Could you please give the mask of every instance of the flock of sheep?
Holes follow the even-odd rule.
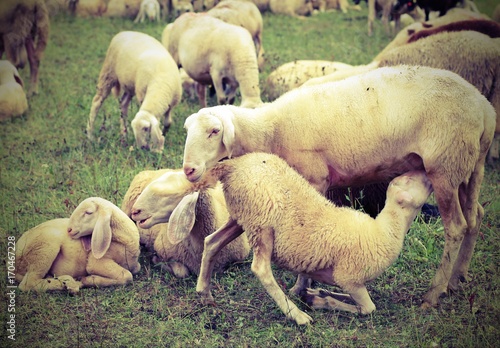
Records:
[[[313,320],[287,297],[272,275],[271,262],[299,274],[291,293],[302,296],[313,308],[327,308],[367,314],[376,309],[364,285],[388,268],[400,253],[407,230],[433,191],[445,229],[445,245],[441,262],[422,306],[437,306],[440,294],[457,287],[466,276],[484,211],[478,200],[486,161],[498,158],[493,139],[500,134],[500,49],[500,24],[482,14],[462,8],[450,8],[425,22],[417,21],[398,32],[393,41],[372,61],[359,66],[327,61],[294,61],[280,67],[270,74],[265,84],[272,102],[262,102],[258,76],[264,62],[262,10],[299,16],[334,8],[348,11],[346,1],[160,1],[143,0],[134,15],[136,21],[160,19],[159,8],[175,12],[177,18],[163,30],[161,41],[140,32],[124,31],[115,35],[110,44],[99,76],[86,130],[88,139],[94,141],[94,121],[103,102],[111,93],[120,98],[121,132],[125,140],[129,105],[134,95],[140,106],[131,123],[137,147],[161,153],[172,118],[171,113],[188,89],[198,96],[201,109],[184,121],[187,132],[182,169],[140,172],[132,181],[120,208],[100,197],[90,197],[81,202],[69,218],[50,220],[25,232],[16,244],[16,276],[21,290],[66,290],[76,294],[82,287],[128,285],[140,270],[139,258],[141,246],[157,253],[153,262],[163,264],[163,270],[179,277],[198,275],[197,291],[204,301],[211,302],[210,281],[212,272],[223,270],[228,263],[246,259],[253,250],[252,270],[285,315],[300,325]],[[0,87],[23,98],[8,97],[0,102],[2,119],[24,113],[27,101],[17,69],[26,54],[31,65],[32,91],[36,93],[37,69],[48,33],[34,40],[35,28],[47,28],[48,11],[43,0],[24,0],[22,11],[10,0],[0,7],[0,17],[24,15],[30,24],[29,34],[17,35],[1,25],[2,43],[9,59],[0,63]],[[341,200],[345,188],[369,185],[380,182],[383,192],[375,202],[382,208],[369,214],[332,203]],[[127,0],[103,1],[69,1],[70,13],[103,15]],[[345,294],[334,294],[310,287],[312,280],[341,287]],[[206,88],[213,87],[220,105],[206,108]],[[41,24],[26,9],[40,8]],[[223,105],[234,103],[239,88],[241,105]],[[368,0],[369,7],[386,2]]]

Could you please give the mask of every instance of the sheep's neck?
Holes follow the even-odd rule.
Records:
[[[274,120],[275,116],[274,113],[264,112],[258,113],[257,110],[260,110],[266,107],[260,107],[262,108],[244,110],[244,112],[239,112],[237,116],[235,115],[233,122],[235,125],[235,136],[237,140],[233,150],[233,156],[239,156],[251,152],[264,152],[268,153],[272,152],[272,142],[274,142]]]

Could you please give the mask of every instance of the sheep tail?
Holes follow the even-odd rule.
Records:
[[[35,32],[36,42],[35,55],[39,61],[41,59],[47,45],[49,36],[50,27],[49,14],[46,6],[44,2],[40,0],[37,4],[34,9],[35,13],[35,25],[36,27]]]

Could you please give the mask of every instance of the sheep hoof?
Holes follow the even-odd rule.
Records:
[[[207,293],[199,293],[199,299],[202,304],[206,306],[210,305],[211,306],[215,306],[216,304],[211,293],[205,294]]]

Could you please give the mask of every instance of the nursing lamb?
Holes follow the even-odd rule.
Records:
[[[440,266],[424,299],[424,306],[436,306],[439,298],[448,288],[457,289],[460,280],[466,279],[469,266],[484,211],[478,201],[480,188],[484,174],[484,162],[494,134],[496,114],[492,106],[476,88],[456,74],[448,71],[424,67],[399,66],[383,68],[337,82],[295,89],[272,102],[255,109],[221,106],[203,109],[187,118],[185,122],[187,133],[184,155],[184,170],[189,180],[196,181],[222,158],[239,156],[254,151],[275,153],[284,159],[301,174],[323,195],[329,187],[357,186],[377,182],[386,182],[398,175],[411,170],[425,170],[433,186],[436,199],[445,229],[445,246]]]

